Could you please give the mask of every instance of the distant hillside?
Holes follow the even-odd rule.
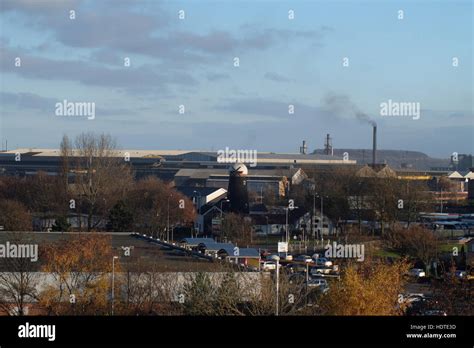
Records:
[[[435,167],[449,167],[450,163],[450,159],[446,159],[432,158],[424,153],[416,151],[388,150],[377,150],[377,163],[386,163],[391,167],[395,169],[400,169],[404,167],[409,169],[426,170]],[[366,164],[372,162],[372,149],[334,149],[334,156],[343,156],[344,151],[345,152],[349,153],[349,158],[356,160],[358,164]],[[317,149],[312,153],[320,154],[324,154],[324,149]]]

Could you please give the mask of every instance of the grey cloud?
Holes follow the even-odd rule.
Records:
[[[189,31],[176,30],[171,21],[168,12],[161,8],[161,3],[153,3],[153,7],[160,9],[152,14],[138,13],[120,2],[121,6],[115,6],[117,1],[102,1],[97,3],[104,9],[92,12],[85,6],[81,6],[82,2],[71,0],[61,5],[51,0],[44,0],[47,11],[33,1],[21,0],[16,6],[16,1],[7,0],[5,10],[15,10],[30,16],[35,23],[43,30],[51,30],[55,35],[57,40],[66,46],[88,48],[99,48],[144,55],[169,62],[177,65],[192,62],[196,64],[209,64],[221,59],[216,56],[249,49],[263,50],[273,45],[280,43],[286,44],[291,38],[302,38],[314,40],[320,40],[323,35],[324,29],[306,31],[300,30],[264,29],[254,26],[242,26],[243,34],[239,36],[233,35],[227,31],[213,30],[204,34],[199,34]],[[77,15],[75,20],[69,20],[67,11],[72,8],[76,9]],[[62,11],[64,16],[57,12]]]
[[[11,11],[22,12],[30,14],[47,14],[52,12],[50,11],[63,11],[69,9],[77,8],[81,1],[82,0],[60,0],[62,1],[54,0],[2,0],[2,3],[0,7],[0,11]]]
[[[44,111],[49,111],[54,110],[54,107],[57,100],[53,98],[48,98],[40,96],[36,94],[30,93],[17,93],[5,92],[1,91],[0,94],[0,100],[2,105],[13,106],[20,109],[34,109]]]
[[[206,76],[209,81],[215,81],[229,79],[230,77],[230,75],[225,73],[208,73]]]
[[[261,98],[242,98],[240,99],[234,99],[226,100],[215,106],[215,110],[230,112],[247,115],[255,115],[259,116],[286,119],[298,122],[306,120],[309,121],[313,121],[316,119],[324,120],[330,122],[338,119],[323,109],[295,101],[289,101],[285,102]],[[295,114],[288,114],[288,109],[290,104],[294,105]]]
[[[146,65],[138,67],[122,67],[113,69],[89,64],[83,61],[71,60],[55,60],[23,54],[25,52],[13,52],[10,48],[1,47],[1,51],[4,58],[0,62],[0,71],[8,73],[13,73],[28,78],[50,80],[65,80],[76,81],[86,85],[90,85],[106,87],[120,88],[131,91],[138,90],[142,92],[159,90],[165,92],[169,85],[176,85],[195,86],[198,82],[188,73],[161,69],[157,66]],[[14,67],[14,60],[16,56],[20,57],[22,61],[21,67]]]
[[[0,100],[2,105],[7,106],[12,106],[19,110],[27,109],[51,113],[55,110],[56,103],[64,101],[63,99],[44,97],[37,94],[20,92],[21,93],[4,92],[0,92]],[[99,103],[96,102],[96,109],[97,114],[103,116],[130,116],[137,115],[137,111],[130,109],[105,107]],[[72,102],[76,101],[87,102],[95,102],[92,100],[77,100],[72,97],[65,95],[62,97]]]
[[[290,82],[291,80],[277,73],[268,72],[264,74],[264,78],[270,80],[277,82]]]

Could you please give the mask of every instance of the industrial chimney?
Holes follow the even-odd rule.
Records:
[[[300,148],[300,154],[304,154],[303,155],[307,154],[307,147],[306,142],[304,139],[302,145]]]
[[[375,124],[373,127],[373,148],[372,159],[372,163],[373,167],[375,167],[376,161],[377,142],[377,127]]]

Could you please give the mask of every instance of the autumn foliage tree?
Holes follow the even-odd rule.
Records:
[[[0,200],[0,226],[3,226],[3,229],[7,231],[32,231],[32,217],[28,210],[22,203],[15,200],[8,199],[6,200]]]
[[[135,227],[139,231],[159,236],[161,238],[165,238],[169,220],[170,229],[176,226],[185,226],[190,224],[194,221],[196,214],[194,206],[190,200],[182,194],[155,177],[147,177],[135,183],[135,184],[127,196],[125,203],[132,213]]]
[[[340,281],[335,281],[331,282],[329,291],[319,303],[317,314],[326,315],[347,315],[351,316],[364,315],[401,315],[402,313],[398,305],[399,294],[403,293],[405,282],[404,275],[408,269],[408,265],[405,261],[400,261],[393,264],[387,264],[380,261],[366,259],[366,261],[362,263],[355,262],[348,265],[342,273]]]
[[[41,305],[46,308],[49,315],[103,315],[108,313],[108,295],[110,291],[110,273],[112,269],[112,253],[110,236],[93,233],[94,234],[77,234],[65,240],[48,245],[45,249],[43,257],[45,261],[42,268],[43,273],[48,271],[53,280],[39,296]],[[118,263],[115,271],[119,270]]]
[[[385,245],[387,248],[398,252],[406,256],[421,260],[425,264],[427,273],[429,273],[429,267],[432,260],[434,260],[438,252],[439,246],[439,240],[433,232],[421,226],[413,225],[408,228],[404,228],[398,225],[394,225],[392,229],[385,235],[383,240]]]

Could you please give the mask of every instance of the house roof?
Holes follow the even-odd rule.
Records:
[[[460,179],[464,177],[462,174],[457,171],[453,171],[453,172],[448,173],[448,179],[449,177],[451,179],[456,178]]]
[[[231,257],[248,258],[260,258],[260,254],[257,249],[253,248],[239,248],[238,251],[238,255],[234,255],[234,246],[230,247],[225,247],[219,250],[218,253],[224,253]]]
[[[366,165],[360,169],[357,173],[357,176],[362,177],[374,177],[376,176],[376,172],[370,167],[367,165]]]
[[[180,187],[176,187],[176,189],[188,197],[207,196],[215,192],[225,190],[221,188],[205,187],[182,186],[181,186]]]
[[[472,171],[468,171],[464,174],[464,178],[470,179],[474,179],[474,172]]]
[[[391,178],[396,178],[397,176],[395,171],[388,166],[385,166],[385,167],[376,173],[377,177],[384,178],[393,177]]]
[[[210,242],[205,242],[199,243],[199,247],[202,248],[206,249],[204,250],[217,251],[227,248],[231,248],[233,250],[235,246],[233,244],[229,243],[218,243],[213,240]]]

